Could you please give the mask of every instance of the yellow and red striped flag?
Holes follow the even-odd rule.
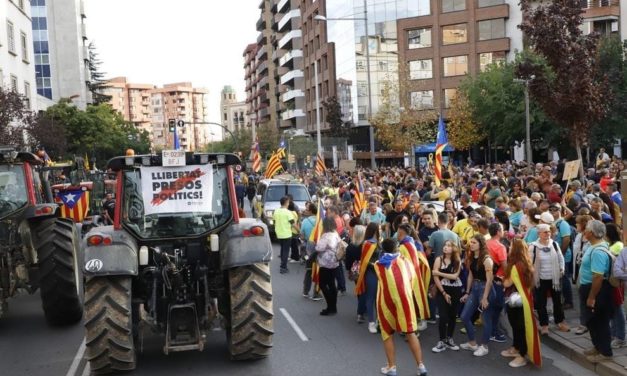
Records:
[[[252,150],[252,171],[256,173],[260,171],[261,167],[261,158],[259,150],[259,143],[260,142],[256,141],[253,146]]]
[[[518,271],[518,267],[515,264],[512,268],[510,277],[522,299],[523,305],[523,311],[525,326],[525,336],[527,347],[527,354],[529,358],[536,366],[540,367],[542,363],[540,340],[539,338],[537,324],[533,313],[534,307],[532,296],[530,292],[530,289],[523,285]]]
[[[61,218],[70,218],[76,223],[82,222],[87,215],[89,210],[89,196],[90,192],[86,190],[82,190],[81,188],[74,188],[61,191],[56,194],[55,199],[56,203],[62,204],[60,208]]]
[[[363,244],[361,253],[359,274],[356,282],[355,291],[354,289],[356,295],[362,295],[365,291],[365,276],[368,266],[369,262],[377,248],[378,244],[367,240]]]
[[[428,289],[430,277],[430,271],[427,259],[416,248],[411,237],[406,238],[401,240],[399,246],[399,253],[408,260],[410,260],[413,266],[417,277],[415,283],[412,288],[415,302],[418,309],[419,319],[428,319],[430,315],[428,300]]]
[[[358,177],[356,183],[356,187],[353,200],[353,212],[354,216],[360,216],[362,212],[366,205],[365,201],[364,190],[363,182],[361,178],[360,172],[358,172]]]
[[[442,116],[440,114],[439,121],[437,137],[435,155],[435,180],[436,186],[440,187],[440,182],[442,179],[442,153],[445,148],[448,144],[448,140],[444,123]]]
[[[315,244],[319,239],[322,235],[322,223],[326,215],[325,211],[320,199],[318,199],[318,210],[316,215],[316,219],[313,230],[311,232],[308,240]],[[315,259],[312,265],[312,282],[319,286],[319,266]]]
[[[282,168],[282,166],[280,160],[277,153],[273,153],[271,157],[268,162],[268,164],[266,168],[265,177],[267,178],[271,178],[279,172]]]
[[[317,159],[315,169],[316,173],[317,173],[320,175],[324,175],[326,171],[327,168],[326,167],[322,153],[319,152],[317,155]]]
[[[385,253],[375,264],[375,271],[379,281],[377,293],[376,304],[377,312],[383,340],[385,340],[395,332],[404,333],[411,333],[417,330],[417,318],[414,302],[413,287],[417,278],[415,271],[410,261],[399,254],[389,254]]]

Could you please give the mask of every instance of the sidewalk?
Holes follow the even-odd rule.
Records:
[[[572,331],[566,333],[558,331],[554,325],[550,325],[550,331],[548,336],[541,336],[541,341],[555,350],[561,353],[568,358],[584,367],[604,376],[623,376],[627,375],[627,348],[613,349],[613,360],[594,364],[589,362],[582,351],[593,347],[589,334],[578,335],[574,333],[575,329],[579,324],[579,304],[576,286],[573,286],[575,308],[571,309],[565,311],[566,320]]]

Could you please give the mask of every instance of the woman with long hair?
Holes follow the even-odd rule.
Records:
[[[379,246],[380,236],[379,224],[372,222],[366,227],[364,238],[365,239],[362,246],[358,278],[356,283],[355,292],[358,297],[364,294],[366,312],[368,321],[368,329],[370,333],[377,334],[376,313],[375,304],[378,285],[378,281],[374,266],[380,255],[380,250]]]
[[[337,273],[339,266],[339,262],[337,258],[337,253],[341,240],[336,230],[336,223],[334,219],[330,217],[326,217],[323,221],[323,233],[315,246],[318,253],[317,262],[320,267],[319,274],[319,279],[320,287],[328,307],[319,312],[321,316],[333,315],[337,313],[337,287],[335,282]]]
[[[345,257],[347,271],[350,278],[356,282],[356,279],[352,278],[353,266],[354,265],[358,266],[361,258],[361,252],[365,236],[366,226],[358,224],[353,227],[351,239],[346,250],[346,259]],[[365,320],[366,306],[365,294],[358,295],[357,315],[357,322],[362,324]]]
[[[510,293],[506,304],[508,317],[513,331],[513,345],[508,349],[501,352],[502,357],[515,358],[508,364],[514,368],[521,367],[527,364],[527,354],[534,364],[541,366],[540,344],[535,320],[533,316],[533,298],[532,289],[534,278],[534,271],[527,245],[522,239],[513,239],[508,258],[507,267],[505,271],[504,286]],[[527,329],[526,325],[532,326]]]
[[[460,350],[453,340],[453,336],[462,289],[462,284],[459,277],[461,269],[461,261],[460,250],[454,242],[448,240],[444,243],[443,250],[443,255],[436,258],[434,264],[432,273],[435,284],[438,290],[437,298],[439,317],[439,341],[432,351],[438,353],[448,349],[456,351]]]
[[[483,356],[487,355],[489,351],[487,346],[492,330],[493,304],[496,294],[493,284],[494,275],[493,270],[494,263],[489,254],[484,237],[480,234],[475,234],[469,241],[470,252],[466,257],[466,267],[469,271],[467,281],[465,294],[461,297],[460,301],[465,304],[461,317],[466,329],[469,341],[460,345],[461,349],[473,351],[474,356]],[[482,321],[484,325],[481,344],[478,344],[475,338],[475,328],[472,320],[476,309],[481,313]]]

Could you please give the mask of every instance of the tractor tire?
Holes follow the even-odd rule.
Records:
[[[260,263],[236,268],[229,270],[229,294],[230,308],[227,332],[230,355],[233,360],[248,360],[264,358],[270,355],[272,346],[273,328],[273,314],[272,291],[270,269],[268,263]]]
[[[131,277],[123,276],[110,276],[108,277],[93,277],[86,280],[85,302],[86,354],[93,374],[104,374],[113,372],[134,370],[136,366],[136,355],[133,338],[132,297],[131,289],[132,285]]]
[[[79,248],[79,236],[72,221],[56,218],[50,218],[33,225],[31,229],[33,244],[37,253],[39,268],[39,284],[41,291],[42,306],[47,320],[51,325],[66,325],[76,323],[81,319],[83,312],[80,289],[80,279],[81,273],[78,266]]]

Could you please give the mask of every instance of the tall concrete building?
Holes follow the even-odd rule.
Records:
[[[582,4],[584,11],[583,15],[584,19],[583,29],[584,33],[596,32],[602,35],[618,35],[622,41],[627,39],[627,2],[616,0],[583,0]]]
[[[243,53],[245,77],[244,76],[245,84],[245,95],[246,113],[248,120],[246,126],[250,127],[254,126],[257,127],[259,123],[257,117],[257,113],[255,110],[256,104],[256,100],[259,94],[256,85],[252,84],[256,78],[256,61],[255,59],[257,51],[257,43],[250,43],[245,49]]]
[[[210,132],[207,123],[208,112],[206,100],[208,95],[208,90],[193,87],[191,83],[187,82],[167,84],[160,88],[150,84],[139,84],[129,83],[123,76],[110,80],[103,94],[111,96],[110,104],[128,121],[133,123],[138,128],[149,132],[152,145],[155,149],[173,146],[173,135],[169,132],[168,123],[169,119],[183,120],[184,126],[177,129],[181,147],[186,150],[200,150],[208,144]]]
[[[42,98],[41,103],[50,104],[57,101],[61,98],[71,98],[74,104],[80,109],[84,109],[92,100],[87,84],[91,79],[88,67],[89,63],[89,53],[83,0],[31,0],[32,24],[35,70],[37,79],[36,86],[37,92]]]
[[[221,93],[221,101],[220,105],[221,111],[221,123],[230,131],[234,133],[247,129],[249,122],[247,111],[247,103],[242,101],[237,101],[237,96],[235,91],[232,87],[227,85],[223,89]],[[221,129],[222,139],[229,137],[224,129]]]
[[[17,0],[13,1],[0,1],[0,15],[4,15],[2,22],[4,23],[0,29],[0,85],[25,96],[29,107],[33,110],[37,110],[36,96],[35,73],[34,65],[35,59],[32,41],[32,29],[28,2],[24,0]]]
[[[273,45],[276,37],[273,27],[275,22],[273,9],[276,4],[276,0],[261,0],[259,5],[260,11],[260,17],[256,24],[256,28],[259,33],[257,40],[256,47],[248,46],[245,53],[246,79],[246,88],[248,94],[246,100],[249,107],[249,113],[252,123],[256,126],[264,124],[279,128],[280,112],[283,107],[279,101],[279,88],[276,80],[277,68],[274,59],[269,58],[273,56],[274,49]]]

